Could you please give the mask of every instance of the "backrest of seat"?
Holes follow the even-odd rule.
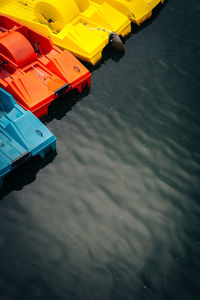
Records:
[[[36,2],[34,7],[34,11],[36,18],[39,22],[43,23],[48,21],[49,23],[50,28],[52,24],[53,23],[60,23],[60,31],[64,25],[68,23],[75,18],[80,14],[80,10],[78,5],[77,4],[76,0],[70,0],[66,1],[60,0],[45,0]]]
[[[11,111],[13,109],[14,105],[14,100],[11,95],[6,92],[6,91],[1,88],[0,89],[0,118]]]
[[[0,39],[0,54],[2,53],[3,55],[7,57],[15,63],[18,67],[22,67],[30,63],[37,58],[37,54],[35,53],[34,49],[28,40],[21,33],[14,31],[1,38]]]

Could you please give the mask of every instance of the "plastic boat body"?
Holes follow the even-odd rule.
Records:
[[[26,111],[17,104],[12,96],[5,91],[0,88],[0,186],[2,186],[4,177],[11,171],[19,165],[31,157],[39,155],[42,159],[50,151],[56,151],[56,139],[54,135],[50,132],[42,122],[29,111]]]
[[[151,17],[152,13],[152,11],[159,3],[163,4],[165,0],[104,0],[90,0],[90,2],[93,2],[101,4],[103,2],[105,2],[112,6],[122,13],[129,17],[130,20],[135,23],[139,25],[146,20]]]
[[[48,113],[48,107],[53,100],[62,94],[72,89],[77,89],[80,93],[83,88],[90,86],[91,80],[91,74],[68,50],[62,51],[57,47],[53,45],[50,39],[32,30],[25,26],[20,24],[6,16],[0,15],[0,86],[13,95],[15,99],[23,108],[32,111],[38,118]]]
[[[110,43],[109,34],[110,32],[114,32],[123,37],[127,35],[131,30],[130,22],[129,18],[109,4],[106,1],[100,4],[96,2],[90,3],[89,0],[70,0],[66,1],[60,0],[25,0],[21,1],[15,0],[2,0],[0,3],[0,13],[10,16],[33,29],[51,38],[54,43],[63,49],[67,49],[79,58],[88,62],[94,65],[101,59],[103,48]]]

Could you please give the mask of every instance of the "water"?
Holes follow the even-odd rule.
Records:
[[[69,96],[55,104],[54,113],[50,114],[48,127],[58,138],[56,157],[47,160],[44,167],[39,161],[27,164],[8,180],[0,206],[0,300],[42,299],[63,300],[166,300],[177,299],[196,300],[200,299],[200,265],[199,261],[200,249],[200,195],[199,178],[200,151],[199,56],[199,38],[198,25],[200,9],[199,1],[195,0],[188,2],[172,0],[157,9],[152,20],[148,22],[138,30],[133,26],[134,32],[126,42],[126,55],[120,57],[115,53],[106,56],[101,65],[93,70],[93,79],[91,91],[82,97],[74,96],[69,102]]]

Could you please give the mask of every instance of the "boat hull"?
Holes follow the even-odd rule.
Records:
[[[5,91],[0,88],[0,187],[2,186],[5,176],[14,169],[32,157],[39,156],[43,159],[49,151],[56,152],[56,139],[54,135],[48,130],[44,124],[29,111],[26,111],[17,104],[12,96]]]

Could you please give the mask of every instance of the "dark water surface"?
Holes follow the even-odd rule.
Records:
[[[83,97],[73,96],[70,111],[66,106],[69,97],[56,103],[56,110],[47,125],[58,138],[57,147],[58,154],[43,167],[37,162],[30,163],[17,172],[17,179],[10,188],[8,183],[3,198],[0,202],[0,300],[34,300],[38,299],[63,300],[136,300],[179,299],[196,300],[200,299],[200,115],[199,91],[200,43],[198,26],[200,10],[199,0],[184,1],[170,0],[163,8],[159,7],[155,12],[154,18],[139,29],[133,25],[134,32],[126,42],[126,53],[120,60],[115,52],[111,57],[106,57],[103,63],[93,71],[93,79],[91,91]]]

